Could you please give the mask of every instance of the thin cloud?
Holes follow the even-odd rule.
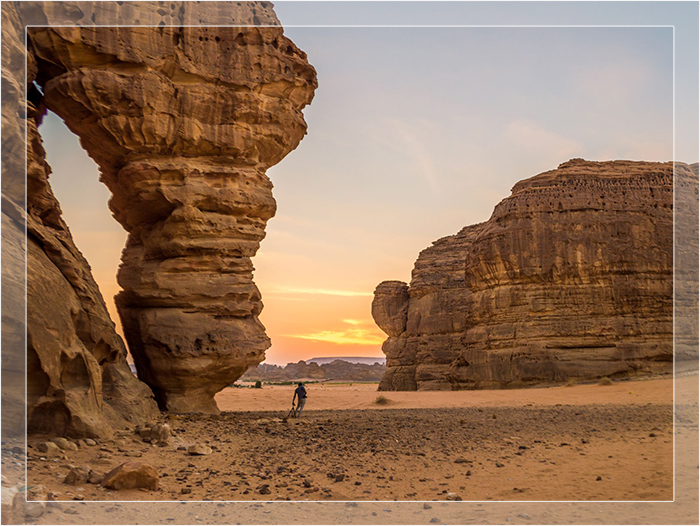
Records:
[[[405,147],[405,154],[412,157],[420,168],[420,172],[426,182],[428,183],[432,190],[437,190],[438,186],[437,179],[432,158],[425,146],[424,142],[419,139],[416,134],[407,127],[403,125],[398,125],[396,131],[398,135],[402,140]]]
[[[372,330],[357,328],[352,328],[342,331],[321,331],[313,333],[303,334],[289,334],[283,335],[288,337],[319,342],[331,343],[339,345],[354,345],[375,346],[380,345],[385,341],[385,336]]]
[[[427,141],[419,136],[423,128],[419,130],[412,129],[412,125],[395,118],[382,118],[367,124],[367,133],[376,143],[381,144],[404,157],[410,159],[419,169],[419,175],[426,181],[433,191],[438,191],[438,179],[432,156],[425,146]]]
[[[288,337],[335,344],[340,345],[361,345],[372,346],[381,345],[385,339],[385,335],[381,332],[371,320],[343,319],[342,322],[352,327],[342,330],[331,330],[315,332],[303,334],[290,334],[284,335]]]
[[[666,137],[660,136],[658,140],[646,140],[644,137],[631,136],[619,138],[605,148],[596,153],[595,159],[624,159],[667,162],[672,159],[673,145],[670,137]]]
[[[583,147],[581,143],[557,133],[546,129],[531,121],[518,120],[508,124],[504,132],[505,139],[521,153],[546,159],[555,159],[559,162],[572,157],[583,156]]]
[[[597,105],[602,105],[606,107],[616,107],[622,104],[626,107],[631,107],[631,103],[643,95],[653,85],[652,81],[655,74],[650,65],[646,62],[629,57],[625,57],[625,59],[602,65],[598,64],[587,66],[579,66],[574,70],[573,83],[579,93],[579,97],[585,97],[596,102]]]
[[[282,286],[277,287],[265,288],[266,294],[298,294],[319,295],[323,295],[347,297],[373,297],[373,292],[353,291],[316,288],[294,287],[286,287]]]

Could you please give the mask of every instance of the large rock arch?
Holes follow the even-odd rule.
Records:
[[[317,84],[315,71],[302,51],[284,36],[270,3],[137,3],[65,2],[15,6],[20,24],[43,17],[49,24],[28,29],[28,83],[36,82],[40,89],[32,88],[28,104],[28,336],[29,430],[79,436],[107,434],[116,421],[146,419],[155,409],[148,390],[128,372],[125,349],[111,322],[89,266],[73,243],[48,182],[49,174],[37,126],[47,108],[60,116],[100,167],[101,179],[111,191],[110,211],[129,234],[118,276],[122,290],[116,302],[140,379],[150,386],[161,409],[179,412],[218,412],[213,395],[236,379],[249,367],[261,362],[270,343],[258,318],[262,305],[260,293],[252,280],[252,260],[276,207],[266,170],[298,146],[307,129],[301,110],[311,102]],[[107,18],[125,25],[136,22],[152,27],[94,27]],[[186,27],[205,20],[218,27]],[[57,27],[68,17],[75,27]]]

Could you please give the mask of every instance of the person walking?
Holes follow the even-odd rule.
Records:
[[[305,405],[307,397],[307,392],[302,382],[299,382],[297,388],[295,389],[292,404],[294,407],[295,401],[298,398],[296,409],[296,416],[299,417]]]

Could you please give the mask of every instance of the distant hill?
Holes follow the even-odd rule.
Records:
[[[330,363],[336,360],[344,361],[350,363],[354,363],[372,365],[375,363],[386,364],[386,357],[319,357],[318,358],[314,358],[305,361],[307,364],[312,363],[316,363],[319,365]]]
[[[288,364],[284,367],[268,364],[261,364],[255,368],[249,368],[240,380],[272,382],[299,380],[315,380],[376,381],[380,381],[386,370],[386,364],[374,363],[370,364],[364,363],[352,363],[344,359],[332,358],[330,362],[321,364],[311,361],[307,362],[303,361]]]

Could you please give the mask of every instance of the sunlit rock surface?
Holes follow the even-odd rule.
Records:
[[[25,296],[26,292],[25,271],[26,266],[25,221],[24,205],[25,199],[25,110],[26,102],[24,82],[26,55],[24,48],[23,29],[17,12],[9,2],[1,4],[2,22],[2,67],[0,71],[2,78],[1,103],[2,127],[2,219],[2,342],[2,439],[25,435],[25,365],[26,361],[25,316]]]
[[[49,167],[44,160],[44,153],[30,106],[28,126],[27,279],[27,363],[28,431],[78,437],[110,435],[113,428],[152,418],[157,411],[152,392],[132,374],[127,364],[124,343],[118,335],[87,262],[75,245],[68,229],[61,217],[60,207],[48,184]]]
[[[570,378],[593,379],[605,376],[631,376],[672,370],[673,348],[673,164],[623,161],[595,162],[574,159],[552,170],[515,184],[510,196],[497,205],[489,221],[465,228],[457,234],[439,240],[421,253],[415,265],[408,293],[398,282],[384,282],[376,289],[372,312],[377,323],[389,336],[383,346],[389,368],[379,387],[384,390],[413,390],[503,388],[562,382]],[[697,167],[676,163],[678,184],[697,185]]]
[[[212,396],[262,360],[270,342],[258,318],[262,305],[251,262],[276,207],[266,170],[297,146],[307,130],[301,110],[312,100],[317,77],[305,54],[284,36],[270,3],[125,2],[32,3],[3,5],[3,30],[16,29],[9,39],[3,36],[3,65],[22,54],[22,24],[78,24],[83,27],[30,27],[27,79],[40,85],[29,92],[27,208],[28,251],[28,356],[27,360],[28,422],[30,432],[102,437],[127,422],[142,422],[152,417],[158,407],[175,412],[217,412]],[[51,189],[37,125],[47,108],[61,116],[99,166],[102,180],[113,193],[109,208],[129,234],[117,280],[124,290],[116,299],[124,329],[141,381],[129,372],[124,344],[116,333],[88,264],[74,244]],[[3,224],[10,222],[21,250],[22,190],[3,183],[3,198],[13,196],[15,207],[3,207]],[[3,128],[22,140],[23,113],[3,105]],[[6,86],[21,89],[24,80],[3,72],[3,102]],[[165,25],[264,25],[273,27],[164,27]],[[162,27],[93,27],[114,22]]]

